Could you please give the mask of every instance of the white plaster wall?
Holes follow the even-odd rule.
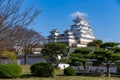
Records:
[[[91,66],[87,66],[87,70],[93,70],[100,69],[104,71],[102,72],[107,72],[106,66],[95,67]],[[116,72],[117,68],[115,67],[110,67],[110,72],[113,73],[117,73],[117,70]],[[83,66],[75,66],[77,67],[71,66],[77,70],[84,70]]]
[[[70,66],[69,64],[61,63],[57,66],[61,69],[64,69]]]

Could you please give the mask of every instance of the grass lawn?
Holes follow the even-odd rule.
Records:
[[[23,68],[22,75],[20,78],[14,79],[0,79],[1,80],[120,80],[120,77],[111,77],[109,78],[105,77],[101,77],[87,76],[61,76],[63,75],[63,71],[61,70],[57,70],[55,71],[56,75],[55,78],[46,78],[36,77],[32,77],[30,73],[30,65],[22,65],[22,70]]]

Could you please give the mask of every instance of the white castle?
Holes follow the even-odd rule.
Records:
[[[48,37],[48,42],[58,42],[67,44],[69,47],[86,47],[88,43],[93,41],[95,38],[95,37],[92,31],[91,26],[88,25],[88,20],[83,17],[81,17],[77,16],[75,20],[73,20],[74,24],[71,26],[70,30],[63,31],[65,32],[62,34],[61,35],[57,29],[53,29],[50,31],[50,35]]]

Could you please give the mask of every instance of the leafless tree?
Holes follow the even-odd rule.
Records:
[[[19,53],[19,50],[21,53],[21,50],[23,54],[24,52],[24,61],[26,65],[27,61],[27,55],[30,54],[31,50],[32,50],[32,46],[38,43],[41,44],[47,43],[46,42],[46,41],[45,37],[40,34],[41,33],[34,31],[36,30],[29,29],[25,27],[21,27],[17,26],[12,29],[7,30],[6,34],[11,37],[8,37],[0,42],[1,46],[1,47],[3,50],[14,51],[17,53]]]
[[[15,41],[11,44],[14,44],[14,47],[15,45],[20,47],[21,48],[22,46],[22,50],[24,54],[24,64],[28,63],[27,62],[27,55],[30,54],[31,50],[32,50],[32,46],[36,44],[37,43],[38,43],[42,44],[46,42],[46,39],[39,33],[34,30],[30,29],[23,27],[25,28],[16,27],[18,28],[14,28],[17,29],[19,29],[19,30],[20,31],[18,32],[15,32],[18,30],[17,30],[15,31],[15,30],[13,31],[16,33],[13,38],[11,39],[15,39],[10,41]]]
[[[31,6],[24,9],[21,9],[22,4],[23,0],[0,0],[0,35],[1,33],[0,37],[0,41],[3,41],[1,40],[8,38],[6,37],[10,37],[8,35],[4,35],[4,31],[9,30],[7,29],[13,28],[17,25],[19,25],[19,27],[26,27],[30,25],[39,14],[41,11],[42,10],[36,9],[32,9],[34,8],[32,4]]]
[[[33,45],[37,43],[42,43],[40,42],[44,43],[46,41],[44,37],[39,33],[29,28],[28,28],[34,21],[40,13],[42,11],[39,9],[34,9],[34,6],[32,5],[24,9],[21,7],[23,3],[23,0],[0,0],[0,51],[5,50],[14,51],[14,50],[16,46],[20,48],[22,47],[23,51],[25,55],[25,64],[27,60],[26,57],[28,53],[29,55],[32,45]]]
[[[28,63],[27,62],[27,55],[30,54],[31,50],[32,50],[32,46],[38,43],[44,43],[46,41],[44,37],[37,32],[33,30],[29,30],[24,33],[24,37],[21,43],[23,48],[24,54],[24,64]]]

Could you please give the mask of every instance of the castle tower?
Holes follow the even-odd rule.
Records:
[[[72,46],[75,42],[75,38],[73,34],[70,30],[66,30],[64,33],[64,37],[67,39],[66,42],[71,48]]]
[[[75,42],[74,46],[79,47],[86,47],[88,43],[93,41],[95,38],[95,36],[93,34],[92,29],[88,24],[88,22],[85,18],[77,16],[75,20],[73,20],[74,24],[72,25],[70,30],[71,30],[75,37],[76,42]]]
[[[50,35],[48,37],[48,41],[51,42],[58,42],[59,31],[57,29],[53,29],[50,31]]]

